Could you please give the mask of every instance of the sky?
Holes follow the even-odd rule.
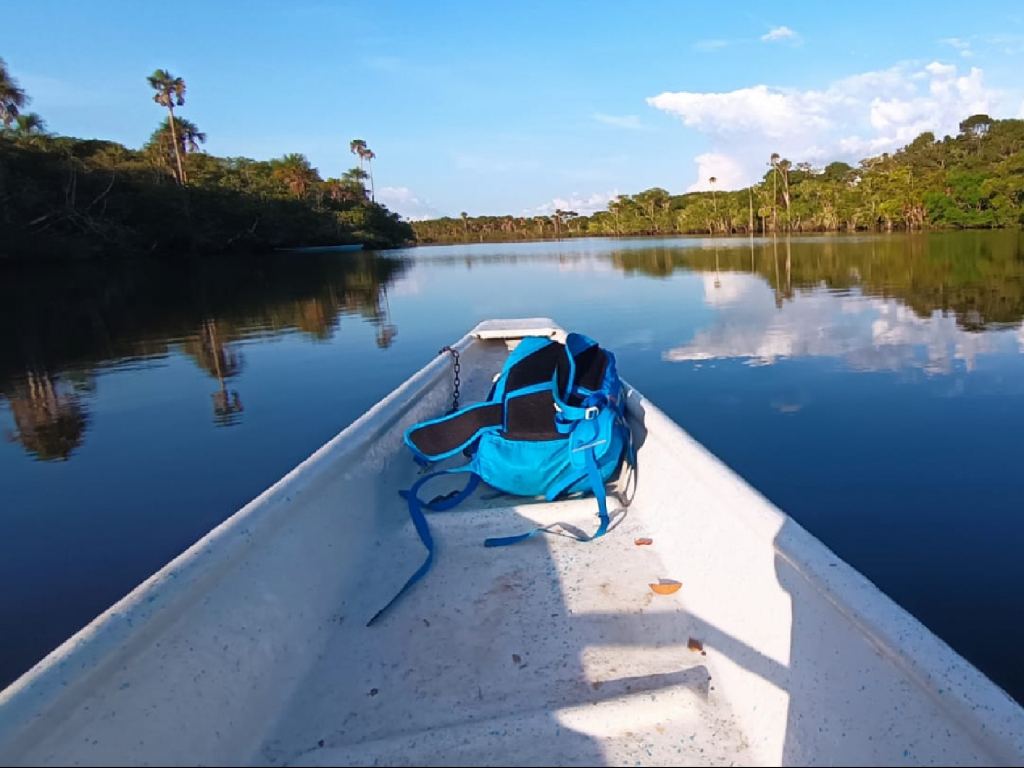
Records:
[[[172,5],[119,1],[54,0],[6,6],[0,54],[52,132],[111,139],[139,148],[163,117],[145,78],[156,68],[166,68],[187,81],[186,105],[178,112],[209,135],[205,149],[213,154],[267,159],[295,151],[305,154],[326,179],[355,165],[348,141],[362,137],[377,156],[373,166],[378,199],[410,219],[447,215],[538,215],[560,208],[585,213],[604,208],[609,198],[658,186],[674,194],[705,188],[713,175],[719,189],[739,188],[764,174],[772,151],[797,162],[855,161],[903,145],[924,130],[955,134],[960,119],[981,111],[998,118],[1024,117],[1024,5],[1017,0],[959,2],[908,0],[835,4],[794,0],[790,3],[573,0],[505,3],[404,0],[346,1],[180,0]]]

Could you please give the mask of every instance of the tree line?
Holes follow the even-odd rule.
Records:
[[[293,153],[268,161],[239,157],[217,157],[201,150],[208,137],[197,125],[175,112],[186,105],[187,86],[183,79],[160,68],[146,79],[154,90],[153,101],[168,112],[144,146],[135,150],[113,141],[52,135],[39,115],[24,110],[31,100],[0,60],[0,258],[158,253],[201,254],[253,251],[295,246],[363,243],[370,247],[394,247],[412,242],[415,235],[407,222],[374,201],[370,165],[375,156],[364,140],[354,139],[348,147],[360,164],[337,177],[323,178],[303,154]]]
[[[712,235],[915,230],[930,228],[995,228],[1020,226],[1024,221],[1024,119],[997,120],[979,113],[960,122],[958,135],[939,138],[927,131],[897,151],[863,160],[855,167],[841,161],[819,167],[770,154],[765,176],[752,186],[732,191],[717,191],[715,177],[708,178],[710,191],[673,195],[658,187],[633,195],[618,195],[604,210],[585,217],[564,209],[544,216],[459,216],[412,223],[419,242],[474,242],[604,235],[708,234]]]

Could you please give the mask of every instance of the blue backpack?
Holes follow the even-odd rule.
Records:
[[[486,400],[450,414],[415,425],[406,432],[404,440],[422,466],[464,453],[470,457],[467,465],[426,475],[401,495],[407,500],[412,521],[427,551],[427,559],[389,603],[370,620],[371,624],[432,566],[434,543],[423,510],[440,511],[452,509],[472,494],[481,480],[499,491],[522,496],[542,496],[547,500],[579,492],[593,492],[598,502],[599,526],[592,536],[563,525],[561,533],[589,542],[605,534],[610,524],[604,484],[616,474],[624,458],[634,464],[630,430],[626,422],[623,386],[617,372],[614,355],[586,336],[570,332],[564,344],[546,337],[524,337],[507,359]],[[464,490],[426,502],[418,498],[419,489],[432,478],[449,473],[470,473],[470,480]],[[505,546],[521,542],[541,532],[555,532],[559,523],[515,535],[484,540],[485,547]]]

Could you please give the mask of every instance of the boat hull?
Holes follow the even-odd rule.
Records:
[[[636,390],[628,387],[627,412],[638,450],[638,472],[616,486],[631,505],[614,504],[615,528],[591,544],[551,535],[503,550],[484,549],[482,540],[561,520],[588,530],[596,525],[596,504],[586,497],[553,503],[480,493],[454,511],[430,516],[438,550],[434,569],[371,628],[364,625],[419,565],[425,555],[397,490],[410,487],[418,472],[401,440],[407,426],[444,412],[451,399],[451,361],[447,355],[437,358],[286,476],[61,646],[0,695],[0,765],[92,764],[497,765],[583,764],[1018,764],[1024,760],[1024,713],[1004,692],[703,448]],[[510,347],[523,335],[561,333],[549,320],[485,323],[460,341],[463,399],[483,398]],[[650,587],[662,580],[682,582],[678,592],[662,596]]]

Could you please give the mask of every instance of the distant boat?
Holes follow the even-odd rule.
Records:
[[[358,244],[317,246],[286,248],[278,248],[274,250],[293,253],[329,253],[338,252],[357,251],[363,249],[363,244],[357,243]]]
[[[592,531],[595,506],[591,498],[555,502],[479,493],[456,510],[430,515],[441,555],[430,573],[374,627],[365,624],[422,562],[424,553],[399,490],[411,487],[419,470],[402,440],[408,426],[443,413],[453,396],[453,361],[439,355],[279,481],[90,623],[0,694],[0,765],[753,765],[1024,765],[1024,711],[1006,693],[695,441],[638,391],[626,386],[626,410],[638,451],[630,506],[607,536],[587,544],[554,535],[507,549],[485,549],[483,539],[561,520]],[[524,336],[565,337],[552,320],[485,321],[458,342],[464,403],[485,398],[510,351]]]

